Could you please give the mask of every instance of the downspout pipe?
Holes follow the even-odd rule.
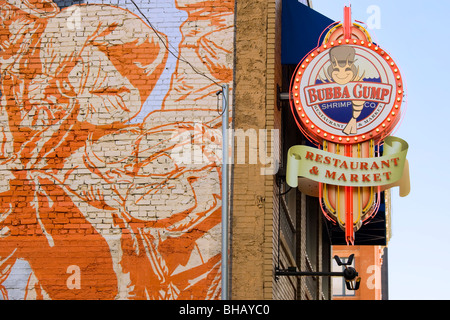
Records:
[[[228,242],[229,236],[229,214],[228,216],[229,208],[228,209],[229,203],[228,199],[229,191],[228,192],[229,184],[228,146],[229,141],[228,136],[229,112],[229,84],[222,85],[222,208],[222,221],[221,225],[222,231],[222,237],[221,252],[222,256],[221,269],[221,280],[222,284],[221,289],[221,300],[229,300],[229,290],[228,286],[229,282],[229,263],[228,259],[229,257],[229,246]]]

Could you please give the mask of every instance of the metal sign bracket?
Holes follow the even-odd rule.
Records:
[[[350,290],[359,290],[361,278],[357,276],[359,275],[355,268],[349,266],[353,263],[354,254],[351,254],[347,262],[342,262],[340,258],[335,254],[334,258],[339,266],[343,266],[346,268],[341,272],[318,272],[298,271],[296,267],[289,267],[286,269],[282,269],[276,268],[275,275],[277,281],[280,276],[325,276],[330,277],[335,276],[340,277],[344,277],[347,289]]]

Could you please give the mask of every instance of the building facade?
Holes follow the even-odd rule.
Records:
[[[344,279],[339,277],[333,277],[332,282],[332,300],[388,300],[388,283],[387,274],[388,262],[387,247],[377,246],[333,246],[333,253],[339,256],[342,260],[347,259],[352,253],[354,256],[354,261],[353,266],[358,272],[361,277],[360,288],[357,290],[348,290]],[[342,271],[342,265],[340,268],[334,261],[332,265],[332,270],[338,272]]]
[[[0,299],[221,299],[225,290],[229,299],[332,299],[332,283],[329,277],[278,277],[275,271],[294,266],[304,271],[330,272],[333,238],[328,223],[321,213],[317,199],[289,187],[285,181],[286,160],[284,156],[291,145],[307,143],[296,127],[290,111],[279,94],[288,90],[293,64],[282,62],[282,1],[175,0],[171,1],[114,0],[84,1],[60,0],[0,0],[1,127],[0,260]],[[222,108],[225,84],[229,89],[229,165],[223,166],[222,147]],[[221,270],[224,222],[228,224],[228,266]],[[229,171],[229,195],[223,195],[222,180]],[[221,221],[225,200],[229,221]],[[298,4],[310,10],[308,0]]]

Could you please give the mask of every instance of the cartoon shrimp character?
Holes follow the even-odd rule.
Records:
[[[340,46],[330,49],[329,54],[331,63],[328,68],[324,73],[329,82],[334,82],[340,85],[344,85],[352,81],[360,81],[363,79],[365,72],[361,75],[359,75],[359,67],[355,66],[355,49],[350,46]],[[357,130],[356,123],[357,118],[359,117],[364,106],[365,101],[352,101],[352,117],[343,130],[344,134],[356,134]]]

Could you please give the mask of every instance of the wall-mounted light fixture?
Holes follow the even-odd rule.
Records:
[[[359,290],[361,278],[357,276],[359,275],[355,268],[349,266],[353,263],[354,254],[349,256],[347,263],[342,262],[340,258],[335,254],[334,258],[339,266],[345,266],[343,272],[320,272],[298,271],[296,267],[289,267],[286,269],[282,269],[276,268],[275,275],[277,281],[280,276],[325,276],[329,277],[333,276],[344,277],[347,289],[350,290]]]

